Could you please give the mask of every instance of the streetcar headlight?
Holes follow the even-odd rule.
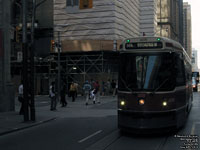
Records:
[[[164,100],[162,104],[164,107],[167,106],[167,102],[165,101]]]
[[[120,103],[121,106],[125,106],[126,102],[123,100],[121,100]]]
[[[144,99],[140,99],[139,102],[140,105],[144,105],[145,103]]]

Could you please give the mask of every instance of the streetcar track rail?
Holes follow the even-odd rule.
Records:
[[[166,144],[169,137],[170,136],[168,136],[164,138],[163,143],[162,141],[156,150],[162,150]]]

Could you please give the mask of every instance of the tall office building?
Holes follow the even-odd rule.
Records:
[[[181,43],[183,42],[182,35],[183,30],[182,25],[182,8],[183,0],[125,0],[127,1],[119,0],[88,0],[91,6],[92,7],[87,7],[90,5],[79,6],[87,1],[81,0],[79,4],[77,0],[68,0],[66,1],[62,0],[58,0],[54,2],[54,25],[58,27],[54,27],[54,31],[60,31],[60,35],[62,43],[62,51],[75,51],[112,50],[113,48],[113,41],[117,41],[118,47],[123,39],[132,37],[141,36],[154,36],[154,35],[167,37],[175,40]]]
[[[89,0],[88,6],[85,0],[80,0],[80,4],[78,1],[67,0],[67,1],[62,0],[58,0],[54,2],[54,26],[55,40],[57,36],[57,31],[60,31],[60,35],[62,43],[62,51],[92,51],[111,50],[115,49],[113,46],[116,41],[119,49],[120,42],[126,38],[142,36],[142,32],[147,32],[147,34],[154,31],[154,25],[151,24],[154,22],[154,4],[147,6],[144,0],[106,0]],[[150,18],[144,15],[151,13]],[[151,4],[153,0],[148,0]],[[144,26],[143,23],[147,23]],[[139,28],[142,27],[142,29]]]
[[[10,63],[11,44],[11,40],[13,35],[13,29],[11,26],[11,9],[10,5],[11,1],[9,0],[0,0],[0,112],[14,110],[14,94],[13,87],[11,83]]]
[[[157,35],[167,37],[177,41],[181,43],[181,45],[183,40],[182,38],[182,34],[183,30],[182,25],[182,7],[183,1],[181,0],[157,0],[157,24],[158,24],[156,33],[154,34]]]
[[[191,58],[192,54],[192,34],[191,19],[191,6],[186,2],[184,2],[183,9],[183,45],[185,49]]]
[[[47,58],[45,61],[47,61],[43,63],[42,59],[47,57],[50,56],[51,42],[53,35],[53,0],[37,0],[36,3],[35,21],[34,26],[35,26],[34,43],[34,48],[35,64],[37,73],[35,75],[35,88],[35,93],[39,94],[42,93],[38,91],[44,91],[46,95],[47,93],[48,95],[48,79],[46,78],[48,71]],[[17,93],[17,88],[20,83],[20,80],[22,80],[22,31],[22,21],[23,17],[22,15],[23,13],[21,7],[22,9],[22,1],[16,0],[12,0],[12,4],[13,12],[12,19],[13,28],[16,29],[15,32],[15,37],[11,45],[13,45],[11,49],[11,67],[12,81],[16,86],[15,85],[15,90]],[[27,0],[27,4],[26,2],[27,8],[27,22],[28,26],[27,31],[27,39],[29,44],[30,44],[31,36],[31,32],[32,14],[33,0]],[[44,63],[46,63],[46,67],[44,67]]]
[[[157,8],[157,0],[140,0],[140,35],[145,36],[154,36],[156,32],[157,28],[157,16],[156,12]]]
[[[199,71],[198,66],[198,51],[195,49],[193,49],[192,52],[192,71],[194,72],[198,72]]]

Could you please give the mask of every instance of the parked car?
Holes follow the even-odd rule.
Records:
[[[198,85],[195,79],[195,77],[192,77],[192,83],[193,91],[197,91],[198,87]]]

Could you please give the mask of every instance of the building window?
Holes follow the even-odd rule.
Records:
[[[67,7],[69,7],[78,6],[79,4],[79,0],[67,0]]]
[[[69,13],[77,13],[79,10],[79,0],[66,0],[66,12]]]
[[[94,7],[93,6],[93,0],[80,0],[80,4],[79,8],[82,9],[86,9]]]
[[[72,6],[72,1],[71,0],[67,0],[67,6]]]
[[[93,0],[66,0],[66,12],[69,13],[76,13],[80,11],[78,10],[85,9],[89,9],[93,8]]]
[[[196,58],[192,57],[192,63],[195,64],[195,59]]]

